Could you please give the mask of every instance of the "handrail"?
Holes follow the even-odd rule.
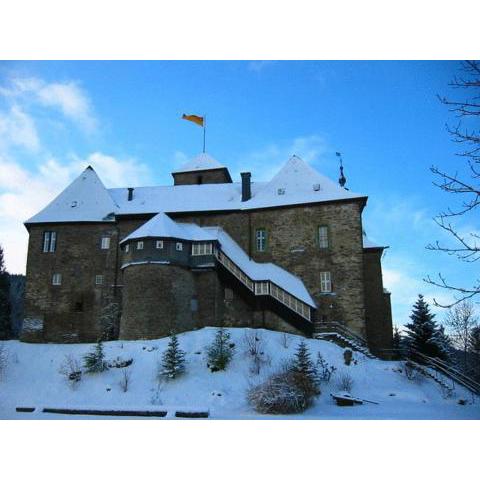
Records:
[[[442,373],[453,381],[463,386],[475,394],[480,394],[480,383],[456,369],[456,368],[452,366],[440,359],[428,356],[422,353],[412,349],[408,350],[408,348],[402,348],[400,349],[384,349],[383,352],[396,353],[401,358],[416,358],[422,363],[438,372]]]
[[[456,381],[475,393],[480,394],[480,384],[470,377],[469,377],[450,365],[440,359],[436,358],[430,357],[419,352],[413,352],[417,357],[426,362],[429,366],[442,372],[453,380]]]
[[[336,322],[322,322],[317,320],[315,323],[315,326],[317,330],[316,333],[322,333],[319,329],[326,330],[324,333],[329,333],[327,329],[331,329],[335,330],[331,333],[344,333],[346,337],[350,337],[361,345],[361,346],[366,347],[367,345],[366,340],[351,330],[343,324]]]

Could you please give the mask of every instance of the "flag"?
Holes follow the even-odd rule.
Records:
[[[198,125],[204,127],[204,117],[199,116],[195,115],[189,115],[183,114],[181,118],[189,121],[193,122]]]
[[[340,152],[336,152],[336,156],[340,157],[341,155],[341,153]]]

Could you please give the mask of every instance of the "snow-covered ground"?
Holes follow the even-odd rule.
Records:
[[[244,335],[250,329],[229,329],[235,348],[234,358],[226,371],[213,373],[206,366],[206,349],[216,333],[213,327],[179,335],[180,347],[187,352],[187,364],[185,376],[159,385],[156,379],[157,364],[169,338],[149,341],[118,341],[104,343],[106,359],[111,360],[117,357],[125,359],[132,358],[130,386],[126,393],[120,386],[122,370],[114,368],[102,373],[85,375],[73,390],[59,371],[66,355],[72,355],[81,362],[82,356],[91,349],[92,345],[27,344],[16,341],[1,342],[8,353],[8,365],[0,381],[0,418],[38,419],[69,418],[64,415],[38,413],[40,407],[84,407],[134,409],[164,408],[170,411],[178,407],[209,410],[211,418],[229,418],[362,419],[480,419],[480,399],[457,385],[453,396],[447,399],[436,382],[424,377],[411,381],[401,371],[403,363],[370,359],[359,353],[353,353],[357,364],[344,365],[342,348],[332,343],[320,340],[306,340],[313,359],[321,352],[326,361],[338,369],[329,384],[322,384],[322,392],[312,407],[302,414],[286,416],[267,416],[256,413],[246,401],[246,390],[279,367],[284,360],[292,357],[301,338],[294,335],[288,335],[288,348],[284,347],[284,334],[257,329],[265,344],[264,356],[270,358],[270,366],[265,366],[258,376],[250,372],[250,360],[245,352]],[[339,391],[338,380],[345,371],[353,378],[352,395],[380,403],[345,407],[337,407],[329,394]],[[36,413],[16,413],[16,406],[38,407]],[[467,405],[459,405],[459,399],[467,400]],[[71,418],[89,418],[75,416]]]

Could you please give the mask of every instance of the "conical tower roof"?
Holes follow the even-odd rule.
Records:
[[[164,213],[160,212],[124,239],[121,243],[134,239],[143,238],[172,238],[197,241],[215,240],[216,237],[207,232],[198,225],[190,223],[177,223]]]
[[[113,214],[118,208],[97,174],[90,165],[64,190],[49,204],[45,208],[25,222],[26,224],[37,223],[60,222],[90,222],[113,221]]]

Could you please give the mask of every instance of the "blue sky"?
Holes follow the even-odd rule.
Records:
[[[343,153],[348,186],[354,191],[367,194],[369,199],[364,215],[364,227],[373,241],[391,246],[384,257],[384,282],[392,292],[395,324],[404,324],[417,292],[442,300],[449,299],[446,293],[423,283],[422,277],[441,271],[451,279],[471,286],[475,273],[473,267],[424,249],[430,241],[445,238],[431,219],[452,200],[433,186],[429,167],[434,164],[453,171],[459,163],[444,124],[452,118],[435,94],[451,94],[447,84],[458,71],[459,62],[358,62],[269,62],[138,62],[6,62],[0,63],[0,240],[6,251],[7,267],[13,272],[24,271],[27,235],[21,223],[51,199],[88,164],[92,163],[107,186],[171,184],[170,170],[201,151],[202,129],[180,119],[182,113],[207,114],[207,151],[230,169],[235,177],[242,170],[252,170],[253,180],[267,180],[294,153],[308,161],[318,170],[334,179],[339,178],[335,150]],[[467,231],[479,230],[473,218],[465,218],[459,226]]]

